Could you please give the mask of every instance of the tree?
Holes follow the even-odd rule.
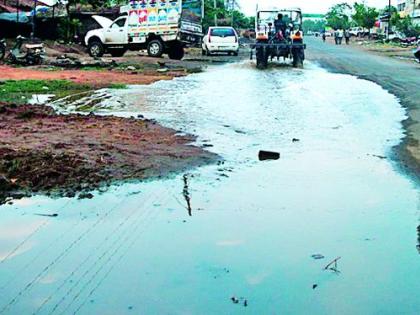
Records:
[[[340,4],[334,5],[334,6],[330,8],[326,15],[327,25],[333,28],[334,29],[346,29],[350,27],[350,16],[351,6],[347,3],[342,3]]]
[[[354,5],[354,14],[352,15],[352,19],[356,22],[358,26],[365,28],[369,30],[374,27],[376,21],[379,15],[379,13],[375,8],[366,6],[364,3],[357,3],[357,1]]]
[[[215,14],[217,18],[219,26],[229,26],[233,24],[233,27],[237,29],[245,29],[254,28],[255,18],[251,17],[247,17],[241,12],[237,10],[227,10],[225,6],[225,0],[216,0],[216,8],[214,8],[214,0],[204,0],[204,15],[203,24],[204,30],[211,26],[214,26],[214,20]],[[233,23],[231,22],[233,17]]]
[[[396,7],[392,6],[391,7],[391,19],[390,17],[391,26],[406,36],[411,37],[416,37],[420,36],[420,26],[416,26],[413,22],[411,17],[407,16],[402,18],[399,13]],[[384,15],[389,15],[389,7],[386,7],[380,12]]]
[[[416,37],[420,35],[420,26],[415,25],[412,20],[413,19],[409,16],[405,16],[407,17],[396,19],[398,18],[394,18],[394,24],[397,30],[403,33],[405,36],[410,37]]]
[[[304,32],[310,32],[308,31],[316,32],[320,32],[324,31],[326,26],[326,22],[324,20],[318,19],[320,20],[304,20],[302,25]]]

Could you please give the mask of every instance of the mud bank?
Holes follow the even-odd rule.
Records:
[[[419,87],[420,85],[419,66],[413,63],[394,59],[387,56],[381,56],[364,50],[346,46],[337,46],[329,43],[325,44],[321,41],[316,39],[308,39],[308,59],[317,63],[333,72],[354,75],[367,80],[374,82],[399,98],[400,102],[407,112],[408,118],[402,123],[406,132],[406,136],[402,142],[394,148],[395,159],[400,162],[399,165],[402,171],[413,177],[416,181],[420,181],[420,92]],[[343,86],[343,89],[351,89],[351,86]],[[328,84],[324,87],[328,89]]]
[[[118,69],[86,70],[62,70],[54,69],[48,72],[48,69],[34,68],[16,68],[4,65],[0,65],[0,80],[65,80],[80,84],[90,85],[93,89],[107,87],[111,84],[150,84],[160,80],[168,80],[187,74],[184,72],[170,71],[160,74],[155,71],[144,72],[135,70],[123,71]]]
[[[0,122],[0,193],[4,202],[8,196],[29,195],[36,192],[72,197],[78,192],[99,188],[119,180],[142,179],[164,176],[170,173],[213,162],[218,156],[190,144],[195,140],[193,136],[178,135],[176,130],[163,127],[150,120],[131,118],[103,117],[92,115],[59,115],[53,109],[43,106],[0,104],[0,113],[2,118]]]

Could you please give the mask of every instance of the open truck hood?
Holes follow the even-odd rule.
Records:
[[[91,17],[95,20],[95,21],[99,23],[102,28],[109,28],[113,21],[107,18],[102,16],[95,15]]]

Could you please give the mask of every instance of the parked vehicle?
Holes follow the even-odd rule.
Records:
[[[305,58],[304,51],[307,46],[303,43],[302,20],[302,13],[300,9],[272,9],[260,10],[257,6],[256,21],[256,35],[257,33],[256,43],[252,45],[251,60],[253,56],[253,49],[255,51],[257,67],[264,70],[268,65],[268,60],[275,58],[284,58],[293,59],[293,67],[302,67]],[[276,33],[275,26],[275,21],[280,13],[283,17],[283,22],[285,26],[284,35],[281,31]]]
[[[45,51],[44,47],[42,43],[29,43],[27,38],[21,36],[17,36],[15,44],[7,56],[6,61],[10,63],[24,65],[38,65],[42,63],[45,57]]]
[[[204,36],[202,44],[202,51],[203,55],[210,55],[216,53],[228,53],[229,55],[234,54],[232,55],[238,56],[239,50],[239,38],[237,32],[231,27],[210,27],[206,35]]]
[[[416,50],[414,50],[414,55],[418,62],[420,63],[420,40],[418,43],[418,46]]]
[[[255,39],[256,36],[255,29],[249,29],[245,30],[242,34],[242,37],[249,39]]]
[[[412,46],[416,45],[418,40],[417,41],[417,37],[404,37],[406,38],[402,38],[400,39],[400,43],[402,46],[409,47],[407,46]]]
[[[6,53],[6,43],[5,39],[1,39],[0,42],[0,60],[1,62],[4,58]]]
[[[362,27],[352,27],[354,28],[350,28],[349,31],[350,35],[356,37],[363,37],[369,34],[369,30],[366,29]]]
[[[141,0],[136,1],[130,1],[129,4],[121,8],[122,16],[113,21],[107,18],[100,16],[92,16],[103,28],[90,31],[86,34],[85,43],[88,47],[89,54],[93,57],[101,57],[105,53],[109,53],[115,57],[123,56],[127,50],[136,50],[147,49],[148,55],[152,57],[160,57],[166,52],[171,59],[182,59],[184,55],[184,46],[198,45],[201,41],[202,37],[202,0],[173,0],[159,1],[153,0],[149,1]]]

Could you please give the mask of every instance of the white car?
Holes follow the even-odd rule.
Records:
[[[239,52],[239,38],[237,33],[234,28],[230,27],[210,27],[206,35],[204,36],[202,44],[202,49],[203,55],[210,55],[214,53],[225,53],[232,54],[237,56]]]

